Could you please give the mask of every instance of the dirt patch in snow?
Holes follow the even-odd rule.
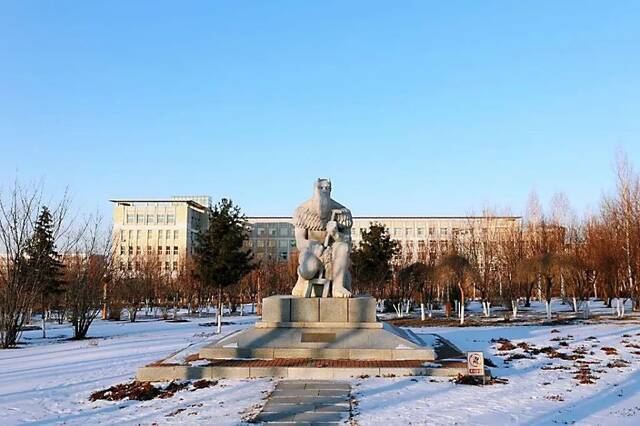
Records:
[[[116,385],[106,389],[92,393],[89,399],[91,401],[104,400],[113,401],[127,399],[131,400],[144,401],[153,399],[159,396],[162,392],[161,390],[155,387],[148,382],[141,382],[136,381],[129,383]]]
[[[458,374],[458,376],[450,380],[455,384],[474,385],[484,385],[507,384],[508,380],[506,379],[494,377],[485,378],[484,384],[482,376],[473,376]]]
[[[218,381],[212,381],[204,379],[194,382],[181,382],[173,381],[164,387],[158,387],[153,385],[149,382],[134,381],[129,383],[115,385],[106,389],[94,392],[90,395],[89,400],[92,401],[102,400],[115,401],[127,399],[131,400],[144,401],[155,399],[165,399],[174,396],[177,392],[188,389],[192,391],[209,387],[216,385]]]
[[[600,378],[594,375],[593,375],[591,370],[588,365],[583,365],[585,366],[581,366],[574,376],[574,379],[578,380],[578,384],[593,384]]]
[[[616,359],[606,364],[607,369],[608,368],[623,368],[627,367],[630,363],[627,361],[620,359]]]

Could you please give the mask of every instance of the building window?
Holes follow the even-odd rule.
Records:
[[[286,240],[279,240],[278,245],[281,248],[286,248],[288,245],[288,241]]]
[[[281,227],[280,230],[280,236],[285,236],[285,237],[289,235],[289,229],[286,227]]]
[[[261,227],[257,228],[257,235],[259,236],[263,236],[265,232],[265,229]]]
[[[147,254],[150,255],[152,254],[152,246],[147,246]]]
[[[269,231],[269,235],[275,237],[277,234],[277,229],[275,228],[270,228]]]
[[[290,240],[290,246],[291,248],[295,248],[296,246],[296,241],[294,240]]]
[[[286,251],[281,251],[279,254],[280,259],[283,260],[287,260],[288,254]]]
[[[174,246],[173,249],[173,253],[174,255],[178,255],[179,254],[179,250],[178,246]]]
[[[165,252],[168,256],[169,255],[171,254],[171,250],[170,246],[166,246],[165,248]]]
[[[424,228],[417,228],[416,232],[417,234],[417,236],[423,236],[424,234]]]
[[[140,255],[141,254],[141,250],[140,246],[136,246],[136,255]]]
[[[133,246],[128,246],[128,253],[129,255],[133,255]]]
[[[171,239],[171,230],[166,230],[166,234],[165,238],[168,240]]]
[[[135,216],[132,214],[127,214],[126,221],[127,223],[131,224],[135,223]]]
[[[126,246],[122,245],[120,247],[120,255],[125,255],[125,247]]]
[[[179,238],[179,230],[174,230],[173,232],[173,236],[174,240],[180,239]]]
[[[162,230],[158,230],[158,238],[159,240],[162,239],[163,235],[164,235]]]
[[[152,225],[150,224],[154,224],[155,220],[155,219],[154,215],[147,215],[147,224]]]
[[[165,270],[168,271],[170,270],[170,262],[166,261],[165,264]]]
[[[257,243],[257,247],[260,248],[264,248],[265,244],[265,241],[263,240],[258,240]]]
[[[172,265],[172,270],[177,270],[178,268],[178,262],[176,261],[174,261]]]
[[[147,239],[150,240],[153,238],[153,232],[152,230],[148,230],[147,233]]]
[[[167,215],[167,224],[175,224],[175,215],[169,214],[171,215]]]
[[[130,262],[127,262],[126,267],[128,271],[131,271],[132,270],[132,266]]]
[[[157,249],[157,253],[158,255],[162,255],[162,246],[158,246]]]
[[[128,232],[128,237],[129,241],[133,240],[133,232],[134,231],[130,230]]]
[[[157,224],[164,224],[165,222],[165,216],[163,215],[157,215]]]
[[[440,230],[440,234],[444,236],[448,235],[448,228],[441,228]]]
[[[136,232],[136,236],[137,240],[141,240],[142,238],[142,232],[141,230],[137,230]]]
[[[406,228],[405,231],[405,235],[408,237],[412,237],[413,235],[413,228]]]
[[[141,214],[138,214],[137,217],[137,224],[144,224],[144,220],[145,216]]]
[[[435,228],[433,227],[429,227],[428,231],[430,236],[433,236],[435,233]]]
[[[276,247],[276,241],[274,240],[269,240],[268,245],[268,247]]]
[[[400,228],[394,228],[394,236],[401,236],[402,232],[402,229]]]
[[[120,230],[120,241],[125,241],[125,232],[124,230]]]

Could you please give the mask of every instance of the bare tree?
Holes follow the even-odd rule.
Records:
[[[66,272],[67,307],[70,312],[70,317],[74,330],[74,339],[84,339],[92,323],[100,312],[103,300],[103,292],[104,286],[112,277],[113,256],[112,245],[112,234],[110,230],[105,230],[102,225],[102,218],[98,215],[88,218],[87,225],[82,231],[75,248],[75,252],[65,256]]]
[[[28,256],[28,247],[33,235],[36,218],[41,207],[42,193],[41,188],[35,187],[28,188],[23,186],[16,181],[8,192],[0,192],[0,253],[4,253],[0,259],[0,346],[6,348],[14,346],[18,343],[23,325],[30,320],[31,310],[42,291],[43,283],[36,272],[29,267]],[[69,201],[66,194],[51,211],[54,240],[58,241],[66,230],[65,221],[68,211]]]
[[[532,289],[536,282],[535,277],[531,282],[527,293],[518,273],[518,268],[525,256],[525,245],[522,226],[518,226],[507,230],[499,244],[498,267],[498,278],[501,283],[503,304],[507,305],[511,309],[513,319],[517,318],[519,299],[526,294],[531,294]],[[530,282],[524,281],[528,284]]]
[[[456,287],[459,297],[459,304],[460,308],[459,312],[460,320],[460,324],[463,325],[465,318],[465,300],[467,289],[472,286],[474,281],[478,279],[477,271],[469,261],[468,259],[461,255],[457,254],[451,254],[443,258],[438,266],[438,273],[439,279],[448,284]]]

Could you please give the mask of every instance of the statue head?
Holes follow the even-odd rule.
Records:
[[[324,179],[318,178],[314,184],[314,198],[313,196],[314,203],[320,217],[326,219],[330,217],[331,211],[330,207],[331,205],[330,199],[331,191],[331,183],[330,179]]]
[[[331,180],[329,179],[325,179],[319,178],[315,181],[314,186],[314,190],[315,194],[326,193],[330,196],[331,190]]]

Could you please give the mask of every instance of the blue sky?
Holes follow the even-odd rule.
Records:
[[[174,194],[202,194],[232,198],[250,215],[288,215],[299,201],[309,196],[314,177],[332,177],[335,198],[349,206],[356,215],[463,215],[490,206],[521,214],[531,189],[535,189],[544,203],[558,190],[566,193],[577,211],[594,207],[613,183],[612,166],[616,147],[626,151],[631,161],[640,166],[640,2],[634,1],[580,1],[461,1],[272,1],[134,2],[4,1],[0,8],[0,185],[5,187],[17,176],[22,181],[43,181],[49,194],[58,194],[68,185],[77,208],[110,214],[109,197],[162,197]]]

